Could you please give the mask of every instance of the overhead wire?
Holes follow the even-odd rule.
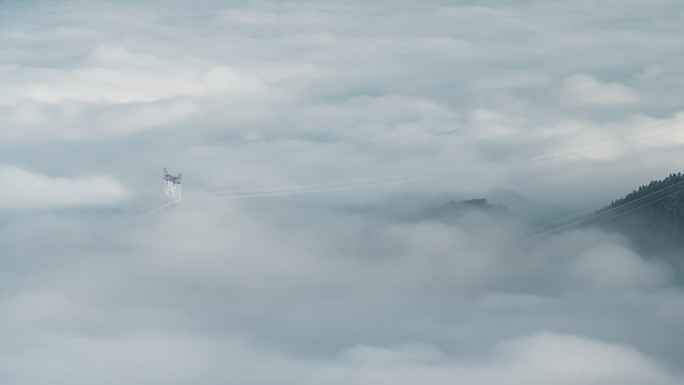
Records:
[[[438,178],[458,174],[473,168],[503,164],[520,163],[533,163],[565,158],[602,150],[615,146],[613,142],[623,139],[636,137],[642,140],[669,134],[681,130],[680,123],[684,123],[684,119],[679,119],[618,134],[577,143],[549,154],[541,153],[514,158],[471,163],[428,173],[420,173],[391,175],[382,177],[372,177],[348,181],[328,183],[309,184],[296,186],[285,186],[244,190],[224,190],[201,192],[185,194],[185,200],[191,201],[272,197],[309,194],[370,188]],[[153,213],[173,205],[179,202],[171,202],[145,213]],[[553,229],[554,232],[577,225],[586,219]],[[637,137],[645,133],[652,133],[644,137]],[[663,132],[658,131],[664,128],[672,128]],[[594,146],[602,143],[608,143],[598,147]],[[543,235],[549,232],[544,232],[533,236]]]
[[[314,193],[339,191],[357,188],[366,188],[405,183],[416,181],[439,178],[460,173],[470,168],[496,165],[501,164],[540,162],[579,155],[602,150],[614,146],[613,142],[599,147],[593,145],[605,142],[612,142],[621,139],[635,136],[639,134],[664,128],[675,126],[675,128],[664,132],[660,132],[641,138],[643,140],[672,133],[682,129],[676,125],[684,122],[683,119],[673,121],[643,128],[616,135],[578,143],[563,151],[548,154],[544,153],[502,160],[497,160],[471,163],[427,173],[402,174],[378,177],[372,177],[349,181],[301,185],[297,186],[283,186],[259,189],[243,190],[222,190],[192,193],[186,194],[189,200],[220,199],[248,198],[307,194]]]
[[[586,225],[601,223],[612,220],[642,208],[658,202],[673,195],[674,194],[667,194],[654,200],[649,201],[642,205],[637,205],[637,207],[628,207],[633,205],[638,202],[648,199],[665,191],[684,184],[684,179],[683,181],[677,182],[662,189],[653,192],[623,204],[600,211],[594,216],[590,217],[586,217],[580,220],[539,233],[533,234],[520,240],[522,241],[526,241],[550,235],[572,228],[580,227]],[[607,216],[608,214],[625,209],[626,207],[629,210],[616,213],[615,215]]]
[[[143,213],[142,215],[147,215],[152,214],[156,212],[160,211],[166,208],[174,205],[179,203],[179,201],[171,201],[173,202],[169,202],[161,206],[155,208]]]

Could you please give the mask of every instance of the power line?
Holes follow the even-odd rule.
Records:
[[[669,122],[643,128],[612,136],[579,143],[568,148],[548,154],[544,153],[502,160],[477,162],[432,172],[426,173],[403,174],[380,177],[372,177],[349,181],[328,183],[311,184],[296,186],[283,186],[260,189],[242,190],[220,190],[185,194],[190,200],[247,198],[295,195],[339,191],[357,188],[367,188],[439,178],[460,173],[476,167],[494,166],[504,163],[508,164],[515,163],[533,163],[571,157],[601,150],[612,147],[613,143],[598,147],[593,146],[604,142],[613,142],[621,138],[634,137],[641,133],[649,132],[674,126],[675,128],[664,132],[660,132],[641,138],[642,140],[664,135],[681,130],[677,125],[684,122],[684,119]]]
[[[680,185],[684,184],[684,180],[682,180],[666,187],[621,205],[617,206],[601,211],[594,216],[562,226],[543,232],[531,235],[521,240],[523,241],[527,241],[541,237],[543,237],[557,233],[567,229],[606,222],[640,209],[656,203],[673,195],[675,193],[669,194],[664,196],[637,206],[626,211],[620,212],[615,215],[606,217],[604,215],[621,210],[636,203],[649,198]]]
[[[172,206],[181,202],[182,201],[173,201],[148,211],[142,214],[143,215],[148,215],[162,210],[168,207]]]
[[[502,160],[470,163],[458,167],[425,173],[403,174],[380,177],[374,177],[342,182],[312,184],[296,186],[284,186],[260,189],[242,190],[221,190],[186,194],[186,200],[193,201],[228,199],[241,199],[298,195],[371,188],[439,178],[454,175],[485,166],[495,166],[504,163],[533,163],[571,157],[612,147],[617,139],[632,138],[637,138],[645,132],[651,135],[639,138],[642,140],[669,134],[681,130],[678,125],[684,122],[684,118],[615,135],[577,143],[573,145],[549,154],[544,153]],[[529,236],[526,240],[548,235],[586,223],[587,219],[584,219],[540,233]],[[647,198],[684,182],[680,182],[662,190],[637,199],[624,205],[603,211],[600,215],[604,215]],[[171,206],[178,202],[171,202],[145,213],[150,214]],[[571,217],[562,219],[562,221],[581,216],[577,214]],[[671,128],[666,131],[658,132],[664,128]],[[594,146],[602,143],[608,144],[596,147]]]

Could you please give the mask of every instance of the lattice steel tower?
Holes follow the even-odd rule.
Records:
[[[165,167],[164,169],[164,186],[165,194],[167,201],[172,202],[177,202],[182,200],[181,187],[182,186],[181,179],[181,172],[176,176],[170,175]]]

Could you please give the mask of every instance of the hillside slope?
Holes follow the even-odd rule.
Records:
[[[624,234],[634,241],[638,247],[651,249],[680,248],[684,246],[684,174],[671,174],[663,180],[654,180],[621,198],[614,201],[609,205],[597,211],[596,215],[588,220],[588,224],[595,224]]]

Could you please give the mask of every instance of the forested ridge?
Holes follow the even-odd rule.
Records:
[[[672,174],[661,180],[654,180],[632,192],[597,211],[595,215],[588,220],[588,224],[597,223],[609,229],[619,231],[630,237],[637,243],[650,246],[661,246],[684,245],[684,176],[680,173]]]

